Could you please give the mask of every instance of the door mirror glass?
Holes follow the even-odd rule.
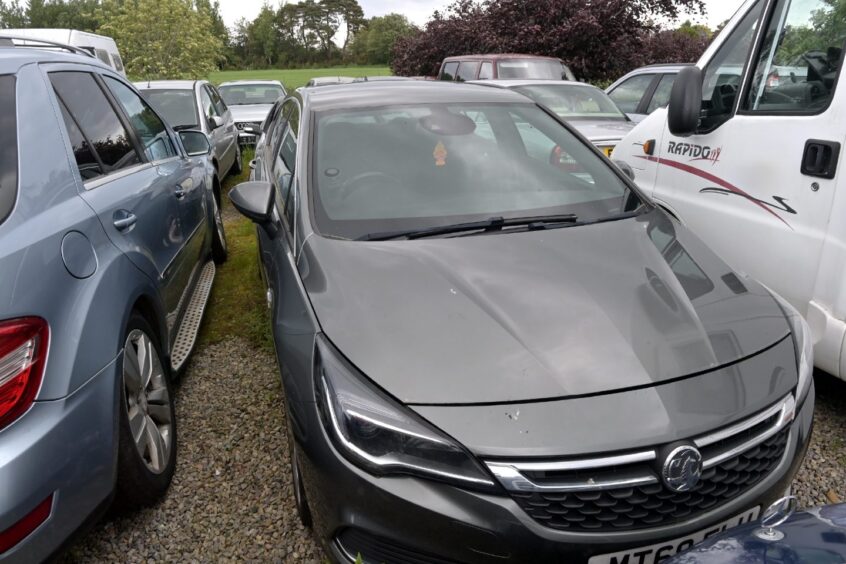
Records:
[[[211,151],[211,144],[206,134],[201,131],[191,130],[184,130],[179,132],[179,136],[187,155],[192,157],[197,156],[209,155]]]
[[[273,190],[271,183],[265,182],[252,181],[239,184],[232,189],[229,194],[233,206],[243,215],[252,221],[260,225],[270,225],[272,218]]]
[[[668,124],[671,134],[679,136],[688,136],[696,133],[699,123],[702,94],[702,71],[697,67],[686,67],[680,71],[673,85],[670,96],[668,115]]]
[[[214,130],[223,126],[224,122],[220,116],[214,115],[208,118],[208,123],[210,130]]]

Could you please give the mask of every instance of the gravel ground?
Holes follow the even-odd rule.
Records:
[[[204,562],[242,561],[323,563],[326,559],[310,533],[302,527],[296,513],[291,483],[281,386],[275,361],[270,353],[257,350],[241,339],[233,338],[196,352],[176,392],[178,431],[178,459],[175,477],[166,499],[157,506],[130,515],[108,517],[77,542],[63,558],[63,562],[142,562],[159,561]]]
[[[196,352],[178,390],[176,406],[179,424],[179,450],[176,476],[168,496],[159,506],[126,516],[106,518],[76,544],[64,558],[64,562],[241,561],[322,563],[327,560],[309,532],[302,528],[296,515],[290,483],[282,394],[275,362],[270,354],[250,347],[245,341],[235,338]],[[816,377],[817,399],[814,438],[793,490],[803,507],[846,500],[846,384],[822,373]]]

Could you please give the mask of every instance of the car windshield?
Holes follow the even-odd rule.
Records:
[[[596,88],[585,86],[579,86],[564,84],[552,84],[548,85],[533,85],[519,86],[514,89],[546,107],[565,120],[582,119],[598,119],[622,121],[627,121],[627,118],[606,93]]]
[[[317,127],[312,161],[315,181],[311,192],[317,228],[323,235],[354,239],[382,232],[423,229],[496,218],[515,218],[573,214],[582,222],[610,219],[632,209],[631,193],[609,164],[538,106],[528,103],[482,104],[431,104],[317,112]]]
[[[199,127],[198,113],[193,90],[179,90],[151,89],[140,91],[143,96],[158,113],[175,129],[191,129]]]
[[[564,69],[561,63],[555,60],[533,59],[508,59],[497,62],[498,76],[499,79],[560,79],[564,78]]]
[[[284,95],[284,91],[279,85],[265,84],[239,84],[237,85],[225,85],[218,88],[221,95],[227,105],[231,106],[235,105],[272,104],[280,97]]]

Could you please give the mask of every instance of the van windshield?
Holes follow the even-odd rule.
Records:
[[[318,112],[313,158],[314,179],[311,189],[318,231],[325,235],[354,239],[381,232],[424,229],[497,217],[506,218],[574,214],[580,223],[613,218],[631,209],[633,194],[605,160],[534,103],[426,104]]]
[[[193,90],[150,89],[140,91],[143,96],[150,104],[175,130],[184,129],[193,129],[199,127],[198,111]]]

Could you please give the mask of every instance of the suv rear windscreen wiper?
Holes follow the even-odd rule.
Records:
[[[430,228],[371,233],[357,238],[357,240],[368,241],[380,241],[403,238],[412,239],[474,231],[499,231],[506,227],[525,226],[530,230],[538,230],[552,228],[561,224],[570,224],[578,222],[578,217],[573,214],[553,215],[509,218],[497,217],[492,217],[485,220],[432,227]]]

